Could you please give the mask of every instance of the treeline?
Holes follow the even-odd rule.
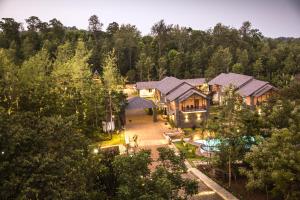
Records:
[[[244,22],[240,28],[236,29],[219,23],[211,29],[205,31],[193,29],[176,25],[168,25],[162,20],[154,24],[151,29],[151,34],[142,36],[136,26],[129,24],[119,24],[115,22],[110,23],[104,31],[102,21],[95,14],[89,18],[88,30],[79,30],[75,27],[65,27],[58,19],[53,19],[48,22],[43,22],[37,17],[33,16],[26,19],[26,26],[10,18],[3,18],[0,24],[0,48],[14,50],[14,62],[20,63],[32,56],[42,48],[46,49],[51,56],[52,60],[56,60],[55,56],[58,46],[66,42],[74,43],[80,38],[84,41],[91,52],[91,56],[88,61],[92,71],[102,72],[104,55],[115,48],[117,59],[117,65],[122,75],[127,77],[128,82],[132,82],[148,80],[158,80],[167,75],[171,75],[180,78],[204,77],[211,78],[222,72],[236,72],[254,76],[260,79],[267,80],[279,87],[287,85],[292,80],[294,75],[300,72],[300,40],[292,38],[282,38],[274,39],[264,37],[259,30],[252,27],[250,22]]]

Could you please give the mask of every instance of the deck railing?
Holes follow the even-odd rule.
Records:
[[[190,112],[203,111],[207,110],[207,107],[205,106],[199,106],[195,107],[182,107],[181,111],[182,110],[184,112]]]

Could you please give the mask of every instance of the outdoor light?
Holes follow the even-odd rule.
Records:
[[[1,153],[3,156],[5,152],[3,151]]]
[[[261,115],[261,109],[259,107],[258,112],[258,114]]]
[[[98,148],[94,148],[93,151],[94,154],[98,154],[99,151]]]
[[[185,118],[185,122],[188,122],[188,115],[186,113]]]
[[[201,115],[199,114],[197,114],[197,120],[201,120]]]

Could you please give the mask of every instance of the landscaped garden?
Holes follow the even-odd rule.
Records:
[[[207,158],[203,156],[197,155],[196,152],[198,147],[189,143],[188,143],[184,141],[180,141],[178,142],[174,142],[174,144],[176,147],[184,156],[190,163],[191,164],[193,164],[193,161],[207,161]]]
[[[106,137],[102,137],[102,141],[99,144],[102,146],[111,146],[116,145],[125,144],[125,136],[124,131],[117,133],[113,133],[112,136],[111,140],[110,137],[111,137],[108,133]]]

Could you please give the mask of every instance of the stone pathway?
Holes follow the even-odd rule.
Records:
[[[188,172],[192,173],[196,178],[197,176],[198,181],[201,181],[213,191],[225,200],[239,200],[229,192],[222,187],[207,176],[196,168],[192,167],[188,161],[186,159],[185,164],[188,168]],[[169,147],[173,149],[177,152],[178,152],[178,150],[174,144],[169,145]]]
[[[197,169],[195,168],[190,168],[189,171],[202,181],[210,188],[220,196],[224,199],[227,200],[239,200],[229,192],[222,187],[207,176],[203,173]]]
[[[182,177],[186,178],[193,179],[197,181],[198,183],[198,193],[189,198],[189,200],[224,200],[219,195],[205,184],[204,183],[204,182],[198,179],[195,175],[190,172],[189,172]]]

